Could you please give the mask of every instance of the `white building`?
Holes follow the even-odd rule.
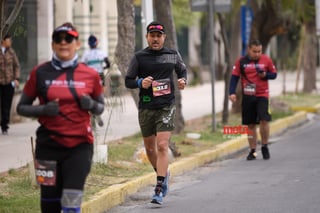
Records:
[[[90,34],[96,35],[99,41],[99,47],[107,52],[111,60],[114,54],[117,41],[117,0],[25,0],[19,16],[9,32],[13,35],[13,47],[17,53],[21,64],[22,76],[23,80],[26,80],[28,74],[35,65],[50,60],[52,56],[51,41],[51,36],[54,28],[66,22],[72,22],[79,32],[80,36],[79,38],[82,44],[79,54],[81,55],[85,49],[89,48],[87,41]],[[15,3],[15,0],[10,0],[8,4],[9,12]]]
[[[92,34],[96,35],[99,41],[99,48],[105,50],[111,58],[114,53],[117,40],[117,9],[116,0],[44,0],[36,0],[37,5],[37,14],[38,20],[37,24],[38,34],[38,61],[40,62],[51,58],[51,33],[55,27],[65,22],[71,22],[76,26],[80,34],[80,40],[82,43],[82,48],[80,51],[80,55],[84,49],[88,48],[87,39],[91,33]]]

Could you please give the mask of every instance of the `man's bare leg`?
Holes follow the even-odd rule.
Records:
[[[146,154],[152,166],[156,171],[157,167],[157,149],[156,140],[156,136],[152,135],[154,136],[145,137],[143,138],[144,142],[145,150],[146,150]]]
[[[158,149],[157,158],[157,176],[161,176],[165,177],[168,169],[169,160],[168,151],[169,145],[169,141],[171,136],[171,132],[167,131],[165,132],[158,132],[157,135],[157,151]]]
[[[250,131],[252,134],[253,135],[248,135],[248,140],[250,148],[251,149],[256,149],[257,143],[256,144],[257,138],[257,134],[256,125],[254,124],[249,124],[248,127]]]

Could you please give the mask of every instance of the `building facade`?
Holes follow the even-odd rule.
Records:
[[[90,34],[96,35],[99,41],[99,47],[108,53],[111,61],[115,51],[117,40],[117,4],[116,0],[41,0],[25,0],[24,4],[17,19],[11,28],[9,33],[13,35],[13,47],[17,53],[21,64],[22,80],[25,81],[29,73],[36,64],[44,62],[51,59],[52,55],[51,44],[51,34],[55,27],[60,25],[65,22],[72,22],[78,29],[80,36],[79,38],[83,46],[79,51],[80,56],[88,47],[87,40]],[[15,4],[15,0],[10,0],[8,5],[9,11]]]

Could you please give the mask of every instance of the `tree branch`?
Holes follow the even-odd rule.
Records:
[[[25,0],[17,0],[14,7],[9,16],[5,21],[3,26],[2,24],[3,29],[2,27],[2,34],[5,35],[7,33],[14,22],[19,14],[20,11],[23,5],[24,1]]]

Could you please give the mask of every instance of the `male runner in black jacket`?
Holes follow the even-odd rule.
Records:
[[[175,104],[174,85],[173,70],[177,75],[179,89],[185,89],[187,74],[186,67],[180,55],[177,51],[164,47],[164,42],[166,37],[165,28],[161,23],[154,21],[147,26],[147,31],[146,38],[148,43],[148,47],[135,53],[129,66],[125,80],[126,87],[131,89],[140,88],[139,98],[139,123],[143,138],[146,151],[148,158],[157,174],[157,182],[154,195],[151,202],[157,206],[162,204],[162,198],[167,194],[169,174],[168,168],[169,160],[168,155],[169,141],[171,132],[174,128]]]

